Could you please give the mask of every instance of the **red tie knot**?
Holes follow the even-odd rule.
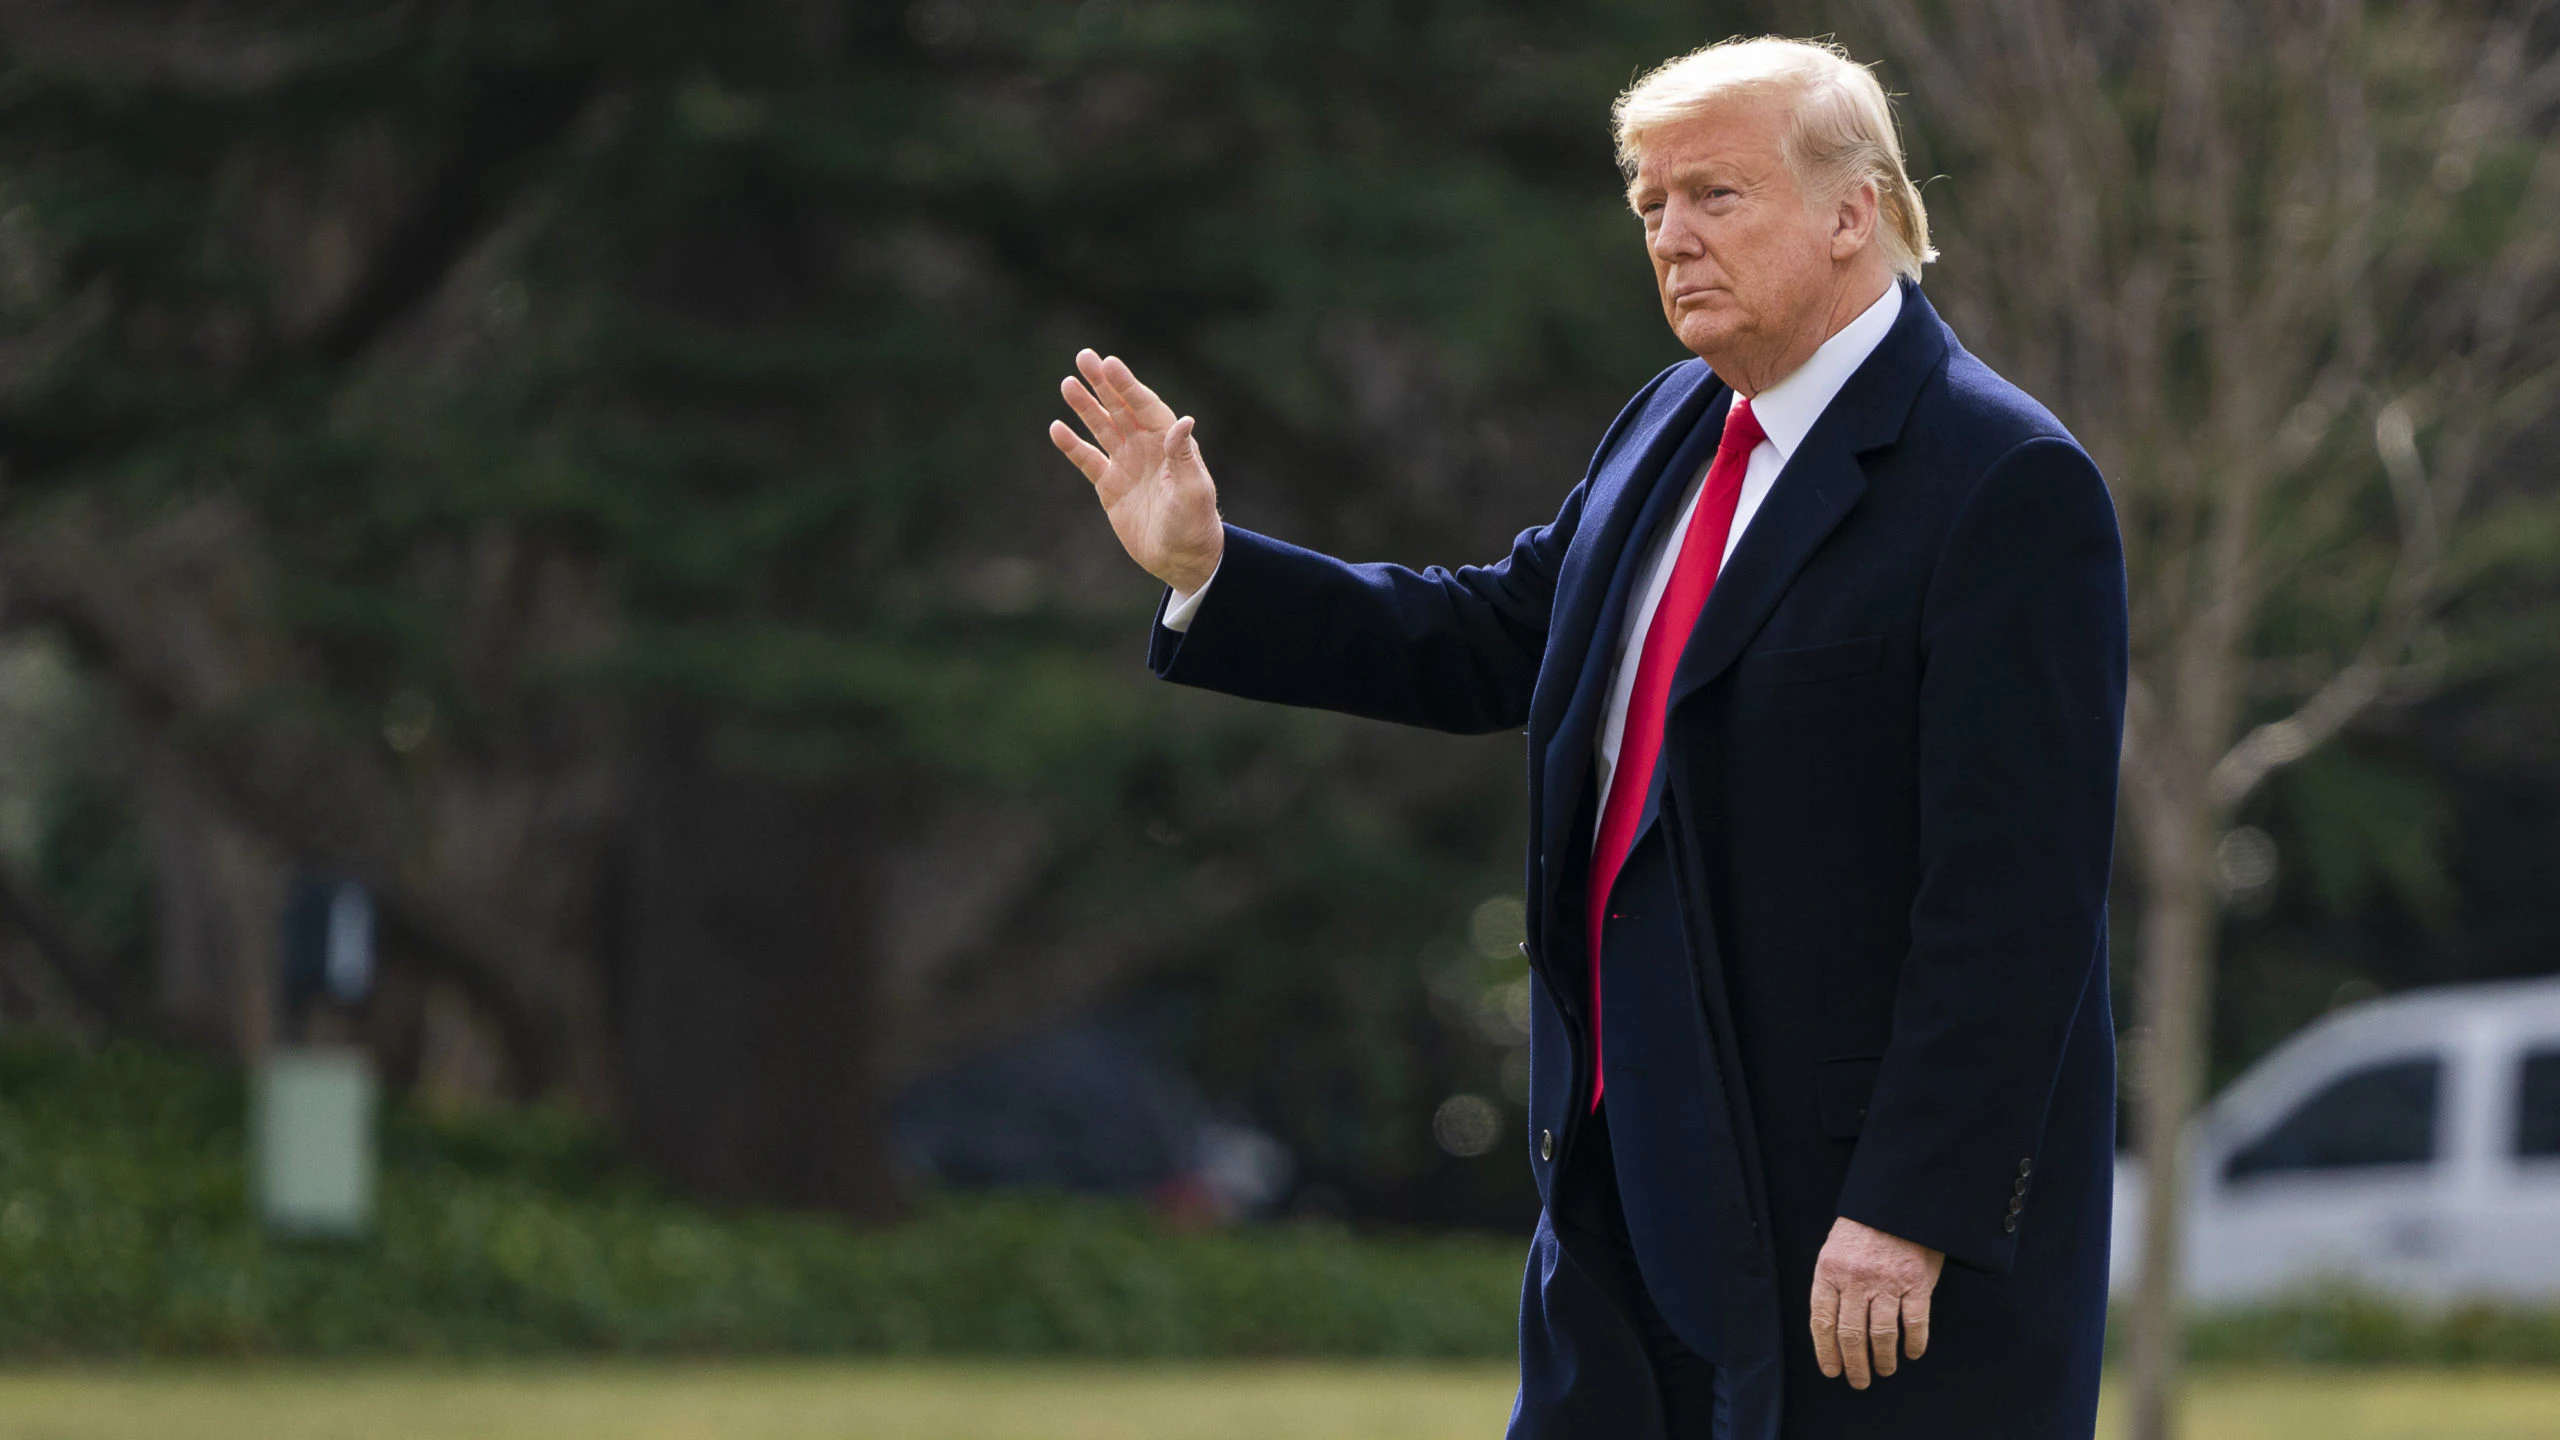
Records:
[[[1750,453],[1767,436],[1747,398],[1737,394],[1730,408],[1719,444],[1719,455],[1730,454],[1747,460]]]

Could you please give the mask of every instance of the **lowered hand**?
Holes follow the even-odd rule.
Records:
[[[1928,1347],[1931,1297],[1943,1266],[1944,1253],[1840,1216],[1835,1222],[1817,1261],[1812,1289],[1810,1329],[1818,1362],[1825,1377],[1838,1378],[1845,1372],[1851,1387],[1864,1390],[1874,1377],[1894,1374],[1901,1353],[1916,1361]]]

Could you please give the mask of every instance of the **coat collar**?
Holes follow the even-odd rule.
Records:
[[[1825,341],[1795,371],[1751,399],[1752,414],[1783,463],[1795,455],[1838,394],[1891,332],[1904,304],[1903,290],[1895,283]]]

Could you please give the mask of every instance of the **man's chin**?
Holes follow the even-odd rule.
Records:
[[[1681,316],[1673,328],[1676,336],[1692,353],[1713,363],[1714,356],[1720,353],[1730,353],[1742,327],[1726,316],[1707,316],[1693,312]]]

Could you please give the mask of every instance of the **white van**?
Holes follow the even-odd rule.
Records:
[[[2270,1053],[2206,1107],[2192,1129],[2186,1280],[2197,1302],[2220,1305],[2262,1299],[2331,1279],[2426,1300],[2478,1296],[2560,1299],[2560,978],[2427,989],[2353,1006],[2323,1018]],[[2129,1291],[2138,1268],[2142,1196],[2139,1164],[2127,1158],[2118,1163],[2111,1280],[2116,1293]]]

